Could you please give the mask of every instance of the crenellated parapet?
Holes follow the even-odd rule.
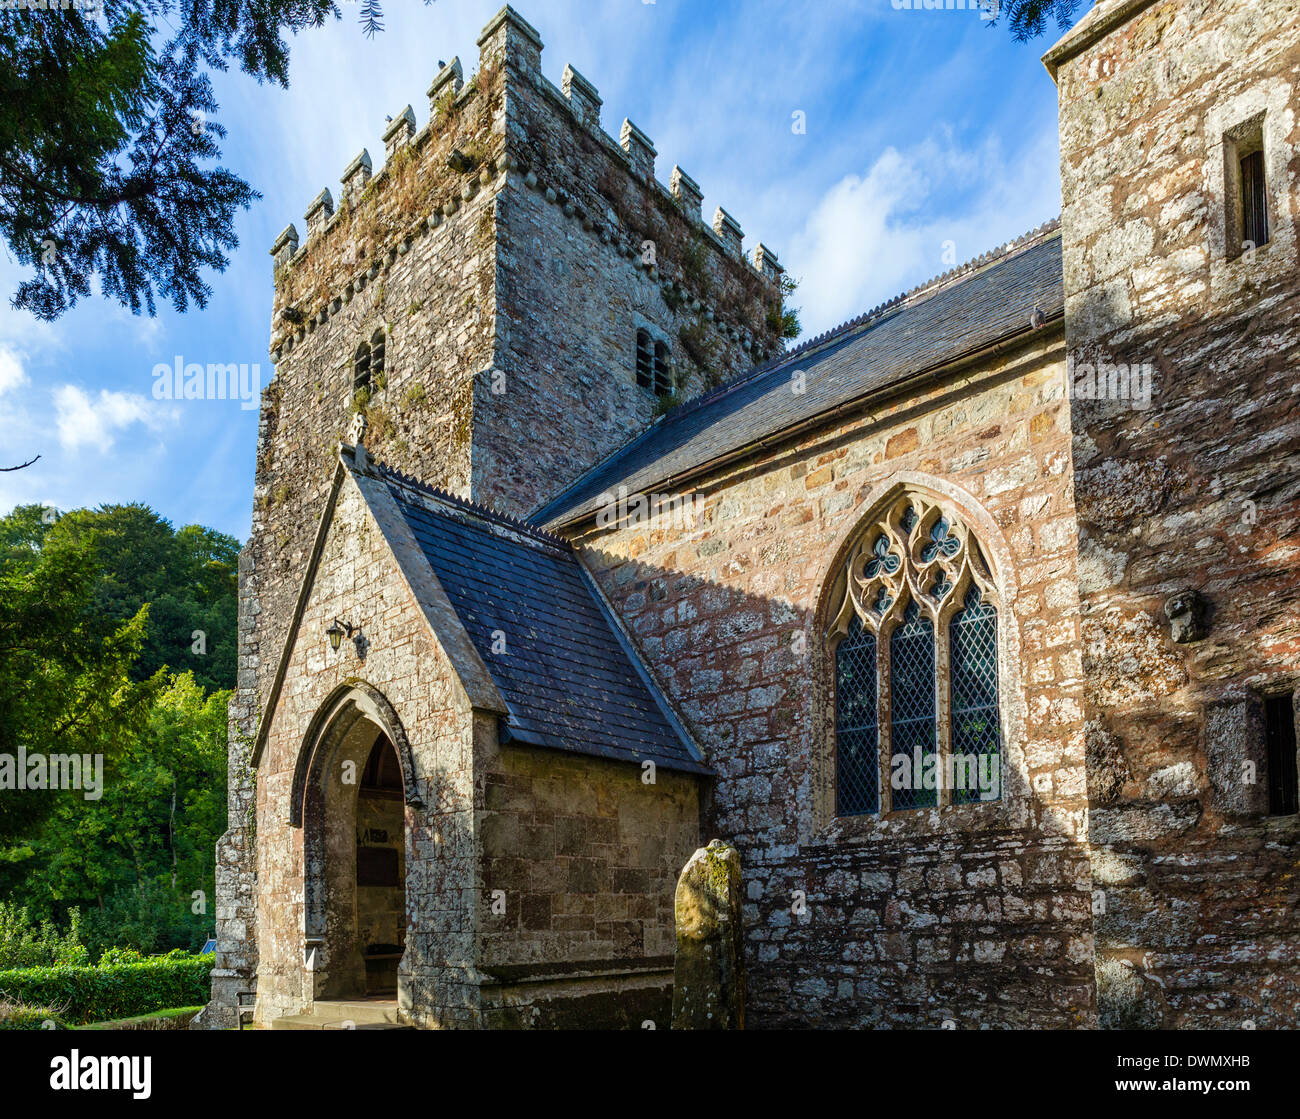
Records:
[[[543,45],[538,31],[510,6],[506,5],[497,12],[484,27],[477,41],[480,52],[480,66],[503,66],[507,71],[528,79],[540,73],[540,58]]]
[[[416,134],[416,119],[412,107],[408,103],[399,114],[388,122],[383,135],[387,160],[391,161],[400,149],[410,143]]]
[[[372,162],[368,150],[364,149],[351,161],[345,169],[341,178],[343,191],[342,196],[346,205],[352,207],[356,205],[371,179],[372,171]]]
[[[654,166],[657,153],[653,144],[641,129],[625,117],[620,132],[619,143],[627,155],[631,171],[636,177],[650,181],[654,178]]]
[[[562,79],[561,90],[564,97],[568,100],[570,109],[578,121],[590,129],[599,129],[602,100],[595,87],[570,64],[566,64]]]
[[[541,73],[542,40],[536,30],[508,5],[489,21],[479,38],[479,68],[466,83],[459,57],[441,63],[427,91],[430,117],[422,129],[410,104],[384,122],[384,165],[376,171],[364,148],[343,170],[337,211],[330,189],[322,190],[305,213],[305,237],[281,235],[275,246],[277,308],[292,307],[291,322],[320,322],[422,238],[437,230],[485,192],[491,197],[514,182],[554,203],[566,217],[605,244],[615,245],[633,268],[645,271],[674,306],[685,306],[760,358],[781,347],[779,336],[764,337],[773,304],[779,305],[782,269],[770,249],[759,244],[749,260],[743,254],[744,234],[738,221],[719,205],[709,225],[702,216],[703,190],[680,166],[673,165],[667,187],[656,178],[657,149],[649,136],[631,120],[623,119],[617,140],[601,127],[602,100],[596,86],[569,64],[558,88]],[[303,331],[273,331],[273,354],[302,341]]]

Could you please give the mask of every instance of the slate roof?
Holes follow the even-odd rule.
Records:
[[[589,581],[570,545],[562,539],[377,467],[507,706],[503,738],[539,746],[633,762],[652,761],[665,768],[701,774],[711,773]],[[493,631],[505,634],[505,653],[493,651]]]
[[[535,523],[558,527],[593,513],[603,505],[600,496],[626,486],[629,494],[647,493],[683,475],[905,379],[1030,329],[1030,318],[1036,306],[1049,321],[1064,315],[1063,277],[1058,223],[1052,222],[1013,243],[999,255],[990,254],[839,327],[673,411],[594,468],[529,518]],[[790,389],[795,370],[804,372],[806,390],[800,395]]]

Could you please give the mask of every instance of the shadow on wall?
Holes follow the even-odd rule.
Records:
[[[1065,834],[1055,812],[1032,792],[1023,773],[1007,779],[1020,798],[1015,815],[996,804],[954,811],[987,813],[971,830],[947,830],[925,810],[909,813],[897,832],[855,838],[815,824],[818,771],[814,748],[815,657],[795,652],[802,634],[811,642],[811,617],[784,602],[592,549],[584,557],[620,608],[631,636],[719,774],[701,833],[736,845],[743,873],[748,1027],[975,1028],[982,1026],[1065,1028],[1095,1025],[1090,872],[1086,848]]]
[[[1300,362],[1300,327],[1294,298],[1276,285],[1236,311],[1209,318],[1191,311],[1147,336],[1133,333],[1124,308],[1106,294],[1092,294],[1074,311],[1075,333],[1099,339],[1071,353],[1073,371],[1101,391],[1074,399],[1075,494],[1081,526],[1080,561],[1091,834],[1099,904],[1096,922],[1101,1024],[1124,1027],[1216,1028],[1248,1022],[1260,1028],[1293,1026],[1300,1009],[1300,817],[1268,818],[1260,699],[1293,693],[1300,682],[1300,604],[1295,597],[1295,555],[1300,545],[1300,402],[1294,372]],[[1190,589],[1206,600],[1205,637],[1175,644],[1165,610],[1166,602]],[[1146,381],[1147,406],[1131,391],[1134,381]]]

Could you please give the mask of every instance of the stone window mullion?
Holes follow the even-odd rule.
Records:
[[[878,762],[880,777],[879,811],[882,817],[893,811],[893,792],[890,780],[892,773],[892,717],[889,634],[882,625],[876,644],[878,692],[878,706],[877,717],[879,749]]]
[[[949,630],[945,620],[936,619],[935,630],[935,671],[937,736],[936,743],[939,776],[937,794],[937,803],[940,810],[949,807],[952,801],[952,793],[948,779],[951,762],[951,709],[949,661],[950,653]]]

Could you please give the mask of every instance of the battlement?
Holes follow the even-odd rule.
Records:
[[[541,73],[542,42],[537,30],[507,5],[488,22],[478,40],[480,55],[477,72],[465,83],[459,57],[441,64],[427,92],[431,116],[421,129],[409,103],[386,122],[383,134],[385,163],[374,173],[369,152],[363,149],[342,171],[337,210],[332,190],[324,188],[304,213],[305,238],[290,224],[270,249],[276,269],[276,317],[270,350],[278,357],[357,290],[483,190],[496,195],[514,177],[605,243],[618,245],[628,261],[662,283],[667,298],[684,302],[708,318],[727,317],[725,332],[752,353],[768,354],[781,343],[740,321],[736,300],[768,308],[780,301],[782,269],[774,252],[759,243],[747,259],[743,252],[744,233],[738,221],[719,206],[709,226],[702,217],[702,188],[680,166],[673,166],[666,186],[656,176],[657,151],[651,139],[632,121],[624,118],[617,140],[601,126],[602,100],[595,86],[569,64],[558,87]],[[583,161],[559,157],[556,144],[538,144],[537,116],[549,116],[547,133],[568,130],[578,135]],[[742,278],[720,285],[703,274],[688,239],[716,253],[718,267]],[[719,297],[719,287],[736,289],[729,300]]]

